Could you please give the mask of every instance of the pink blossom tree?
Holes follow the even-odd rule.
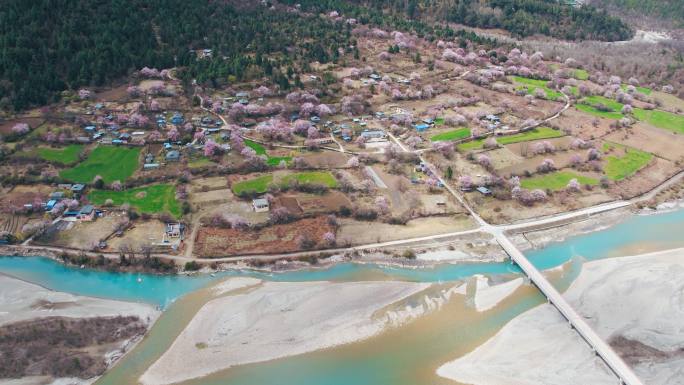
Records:
[[[213,140],[209,139],[204,145],[203,152],[205,157],[211,157],[215,155],[218,151],[219,147],[218,146]]]
[[[553,160],[549,158],[543,160],[541,164],[537,167],[537,171],[541,173],[545,173],[550,172],[555,170],[556,168],[555,164]]]
[[[581,186],[577,179],[576,178],[572,178],[568,183],[566,187],[567,190],[571,192],[576,192],[580,191]]]
[[[167,138],[171,141],[177,141],[180,139],[180,135],[177,129],[173,128],[167,132]]]
[[[12,133],[19,135],[23,135],[29,132],[30,128],[28,124],[26,123],[17,123],[11,128]]]

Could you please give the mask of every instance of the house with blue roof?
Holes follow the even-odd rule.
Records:
[[[418,132],[422,132],[428,130],[426,129],[430,128],[430,125],[423,123],[418,124],[414,125],[414,127]]]

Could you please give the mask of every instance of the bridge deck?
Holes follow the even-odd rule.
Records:
[[[501,246],[509,255],[512,259],[568,321],[592,348],[604,361],[622,382],[627,385],[643,385],[639,378],[636,376],[632,370],[602,338],[595,333],[595,332],[550,283],[546,279],[527,259],[512,243],[504,234],[498,233],[496,236],[497,240]]]

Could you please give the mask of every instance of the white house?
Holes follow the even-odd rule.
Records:
[[[269,210],[269,203],[267,199],[263,198],[253,199],[253,207],[255,212],[268,212]]]

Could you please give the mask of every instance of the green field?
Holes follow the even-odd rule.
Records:
[[[331,173],[326,171],[313,171],[309,172],[301,172],[285,176],[282,180],[282,184],[287,185],[291,180],[296,180],[300,183],[307,184],[321,184],[331,188],[337,187],[337,181]]]
[[[464,152],[477,149],[481,149],[484,143],[485,139],[476,139],[478,140],[474,140],[467,142],[461,143],[456,146],[458,150]]]
[[[649,88],[637,86],[636,89],[639,92],[646,95],[650,95],[652,92],[653,91]],[[622,83],[621,88],[626,91],[628,86],[627,84],[623,84]]]
[[[604,152],[612,148],[625,148],[626,154],[621,157],[610,155],[606,157],[606,163],[604,166],[604,171],[608,178],[618,181],[630,176],[649,163],[653,157],[651,153],[611,143],[605,143],[603,147]]]
[[[461,128],[459,129],[453,130],[438,134],[431,137],[430,140],[434,142],[442,141],[446,141],[457,140],[469,137],[471,134],[471,130],[468,128]]]
[[[566,171],[559,171],[521,180],[521,187],[528,189],[540,189],[544,190],[548,189],[553,190],[560,190],[565,188],[571,179],[576,179],[583,185],[597,185],[599,181],[593,178],[587,177]]]
[[[533,94],[536,89],[540,88],[544,90],[548,99],[551,100],[556,100],[562,98],[562,94],[559,92],[551,89],[546,86],[547,80],[542,80],[526,78],[517,76],[513,76],[512,79],[515,82],[522,85],[519,89],[526,88],[528,94]]]
[[[634,110],[634,116],[638,119],[646,122],[656,127],[666,129],[677,133],[684,134],[684,115],[679,115],[664,111],[658,110],[647,110],[636,108]]]
[[[140,213],[158,214],[166,212],[177,218],[181,216],[181,209],[175,195],[176,191],[174,185],[164,184],[160,184],[121,191],[103,190],[93,190],[88,195],[89,200],[94,204],[99,205],[104,204],[107,199],[111,199],[115,205],[121,205],[127,202],[132,207],[136,208]]]
[[[601,111],[594,107],[590,105],[584,104],[577,104],[576,107],[579,111],[585,112],[592,115],[599,117],[611,119],[618,120],[624,117],[621,112],[613,112]]]
[[[43,147],[37,149],[37,153],[39,157],[46,160],[51,162],[55,162],[63,164],[71,164],[77,162],[79,159],[79,155],[83,150],[83,146],[76,144],[72,144],[60,149],[47,148]]]
[[[579,80],[586,80],[589,78],[589,74],[586,70],[582,69],[575,69],[572,76],[576,79]]]
[[[326,171],[312,171],[310,172],[300,172],[286,175],[276,181],[283,186],[287,186],[291,181],[295,180],[303,184],[321,184],[331,188],[337,187],[337,181],[331,173]],[[235,183],[232,186],[233,194],[240,195],[247,192],[262,193],[267,192],[270,184],[274,182],[274,176],[270,174]]]
[[[268,155],[266,150],[264,146],[259,143],[253,141],[248,139],[244,140],[244,142],[247,146],[251,148],[255,151],[257,155],[263,155],[267,156],[267,164],[271,166],[275,166],[279,165],[282,160],[288,163],[293,159],[290,157],[273,157]]]
[[[234,194],[239,195],[245,192],[265,193],[268,189],[268,186],[272,183],[273,179],[273,175],[264,175],[259,177],[235,183],[232,186],[232,190]]]
[[[555,130],[551,128],[547,127],[539,127],[532,130],[523,133],[506,136],[501,136],[496,138],[498,143],[502,145],[511,144],[515,143],[535,140],[552,138],[561,137],[565,135],[564,133],[559,130]]]
[[[61,177],[68,180],[81,183],[90,183],[96,175],[100,175],[106,184],[118,180],[123,182],[133,174],[138,166],[140,148],[132,148],[108,146],[98,146],[89,155],[87,159],[74,167],[60,172]]]

